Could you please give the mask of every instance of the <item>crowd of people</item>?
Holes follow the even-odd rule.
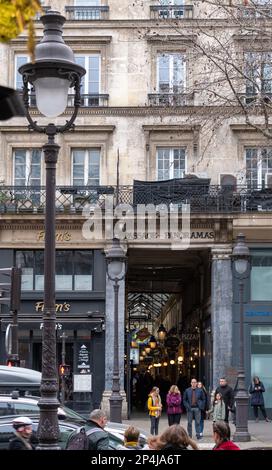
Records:
[[[159,386],[152,386],[147,399],[147,407],[150,419],[150,435],[147,445],[143,447],[139,444],[140,431],[134,426],[129,426],[124,433],[124,444],[118,446],[117,450],[138,450],[142,449],[149,450],[185,450],[189,449],[198,450],[198,445],[192,438],[193,420],[195,424],[195,433],[197,441],[202,439],[204,431],[204,421],[211,416],[213,421],[213,430],[214,450],[240,450],[238,446],[231,441],[229,419],[231,412],[235,421],[235,392],[224,377],[221,377],[210,403],[208,394],[203,383],[192,378],[190,386],[185,389],[183,395],[177,385],[170,386],[163,399],[160,394]],[[91,412],[88,422],[88,450],[107,450],[109,446],[109,436],[105,429],[107,422],[106,413],[99,408]],[[27,417],[18,417],[13,420],[14,434],[9,444],[9,450],[33,450],[35,446],[32,437],[32,420]],[[256,421],[258,421],[258,408],[262,413],[265,421],[269,422],[264,404],[264,397],[265,387],[258,377],[254,377],[249,389],[250,403],[253,408]],[[159,434],[159,424],[162,411],[165,405],[169,427],[161,434]],[[187,431],[180,424],[181,416],[184,410],[187,414]]]

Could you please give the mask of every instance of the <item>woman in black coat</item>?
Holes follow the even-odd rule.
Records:
[[[258,422],[259,421],[258,416],[258,408],[259,406],[261,410],[264,418],[268,423],[270,421],[267,416],[264,404],[263,392],[264,394],[265,390],[263,383],[260,381],[259,377],[255,376],[251,385],[250,384],[249,392],[251,395],[251,406],[253,406],[254,413],[256,422]]]

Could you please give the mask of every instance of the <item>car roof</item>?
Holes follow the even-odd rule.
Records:
[[[16,388],[20,388],[21,390],[34,389],[39,389],[41,384],[41,372],[34,370],[26,368],[16,367],[11,367],[0,365],[0,390]]]
[[[23,403],[27,403],[35,405],[37,404],[38,397],[36,400],[34,397],[22,397],[20,396],[16,398],[16,397],[6,394],[1,394],[0,397],[0,402],[10,402]]]

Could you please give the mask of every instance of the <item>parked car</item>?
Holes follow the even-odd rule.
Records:
[[[41,382],[41,372],[34,370],[26,368],[18,367],[12,367],[0,365],[0,393],[12,392],[13,390],[17,390],[23,395],[26,391],[34,395],[39,395],[39,393]]]
[[[10,439],[13,433],[12,422],[15,416],[29,416],[33,421],[33,426],[34,432],[37,428],[39,419],[39,410],[38,403],[39,397],[21,397],[17,392],[12,392],[10,395],[4,394],[0,395],[0,449],[7,448],[9,439]],[[88,420],[84,417],[67,407],[63,406],[58,408],[58,412],[60,432],[60,439],[59,443],[61,448],[65,449],[71,435],[77,432],[83,425],[88,432]],[[124,424],[108,422],[105,429],[109,434],[109,449],[115,449],[118,445],[123,443],[124,433],[128,426]],[[141,431],[140,438],[140,443],[143,447],[147,441],[144,431]]]

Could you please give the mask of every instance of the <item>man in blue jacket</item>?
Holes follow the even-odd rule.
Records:
[[[189,436],[192,438],[192,422],[195,418],[195,430],[197,439],[201,439],[200,428],[201,410],[204,410],[205,406],[205,397],[204,393],[202,389],[197,387],[197,381],[194,377],[191,381],[191,387],[187,388],[184,393],[183,400],[183,405],[185,406],[187,413],[187,419],[188,421],[187,428]]]

